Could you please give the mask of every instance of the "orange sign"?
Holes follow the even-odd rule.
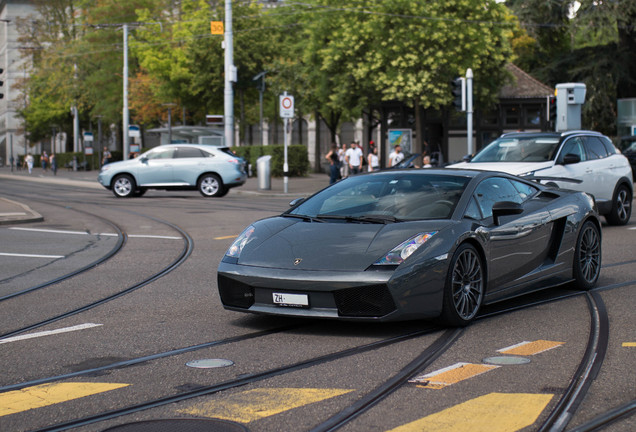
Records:
[[[216,35],[223,35],[224,33],[224,25],[223,21],[212,21],[210,22],[211,28],[211,34]]]

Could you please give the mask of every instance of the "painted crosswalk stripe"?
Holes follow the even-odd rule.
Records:
[[[0,344],[19,341],[24,340],[46,336],[63,333],[71,332],[101,326],[103,324],[88,323],[78,325],[64,328],[52,330],[44,331],[23,335],[0,339]]]
[[[234,394],[222,399],[197,404],[189,409],[181,410],[182,413],[203,417],[217,418],[242,423],[247,423],[287,411],[299,407],[349,393],[354,390],[342,389],[283,388],[261,388]]]
[[[511,394],[499,393],[491,393],[454,406],[439,412],[393,429],[387,432],[510,432],[520,430],[533,424],[552,398],[552,394],[531,394],[515,393]]]
[[[4,416],[51,405],[101,393],[128,386],[130,384],[110,383],[56,383],[54,384],[44,384],[25,388],[0,394],[0,416]]]
[[[500,349],[497,351],[503,354],[526,356],[538,354],[560,346],[564,344],[563,342],[550,341],[544,340],[538,340],[536,341],[525,341],[515,345]]]
[[[497,368],[500,366],[492,365],[476,364],[460,362],[453,365],[427,374],[421,375],[409,380],[410,383],[415,383],[418,387],[432,389],[441,389],[461,381],[471,378]]]

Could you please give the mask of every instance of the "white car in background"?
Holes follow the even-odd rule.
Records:
[[[206,145],[179,144],[157,146],[134,159],[110,163],[103,166],[98,176],[99,183],[107,189],[112,190],[115,196],[119,198],[137,197],[142,195],[149,189],[176,190],[197,190],[205,197],[222,197],[232,188],[243,185],[247,178],[245,161],[231,152],[228,147],[218,147]]]
[[[614,225],[623,225],[628,223],[631,217],[633,190],[632,170],[628,159],[617,150],[609,138],[599,133],[591,131],[568,131],[566,132],[544,132],[540,133],[524,132],[506,133],[485,147],[469,161],[451,165],[448,167],[504,172],[520,176],[532,176],[544,178],[543,183],[553,184],[561,188],[582,191],[592,194],[597,202],[599,213],[605,216],[608,223]],[[558,181],[561,179],[573,179],[576,182]]]

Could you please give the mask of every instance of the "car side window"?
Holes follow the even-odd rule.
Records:
[[[557,164],[558,163],[563,163],[565,155],[570,154],[578,155],[581,161],[587,160],[585,149],[582,141],[580,137],[575,137],[566,141],[561,150]]]
[[[607,150],[603,144],[598,138],[594,137],[585,137],[585,145],[587,152],[589,160],[602,159],[608,156]]]
[[[149,159],[153,160],[158,159],[169,159],[173,158],[174,149],[172,148],[158,148],[146,154],[146,158]]]
[[[522,203],[524,200],[509,179],[498,177],[493,177],[485,180],[476,187],[475,194],[476,199],[480,210],[484,217],[485,218],[492,216],[492,207],[496,202],[507,201]]]
[[[180,158],[200,158],[205,156],[201,150],[197,148],[189,147],[178,147],[176,152],[177,156],[175,157]]]
[[[467,217],[476,220],[481,220],[482,216],[476,201],[474,197],[472,197],[467,207],[464,217]]]
[[[616,148],[610,139],[604,136],[599,138],[598,138],[604,145],[607,151],[608,155],[612,155],[617,153],[617,149]]]
[[[524,202],[538,192],[537,188],[522,182],[514,180],[510,180],[512,184],[519,194],[519,195],[523,202]]]

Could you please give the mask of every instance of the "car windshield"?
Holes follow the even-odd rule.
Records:
[[[301,217],[313,222],[337,221],[365,223],[387,223],[411,220],[434,219],[445,219],[450,218],[470,178],[466,176],[415,172],[411,173],[396,172],[398,173],[385,172],[375,175],[353,176],[339,182],[315,195],[283,215],[290,217]]]
[[[478,153],[470,162],[543,162],[554,159],[559,141],[558,137],[508,137],[500,138],[491,143]]]

